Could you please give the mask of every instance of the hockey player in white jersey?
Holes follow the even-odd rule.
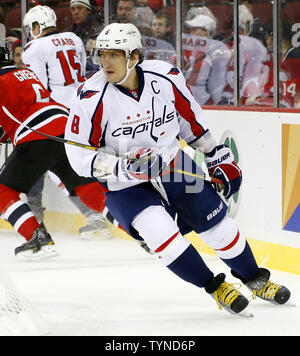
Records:
[[[190,92],[181,71],[171,64],[157,60],[143,60],[141,36],[134,24],[114,24],[105,27],[96,40],[95,59],[102,69],[83,84],[72,98],[69,118],[66,129],[66,138],[99,148],[96,152],[69,145],[65,147],[72,167],[82,176],[96,178],[108,187],[106,195],[106,205],[110,213],[130,235],[141,237],[152,251],[169,270],[184,280],[204,289],[215,298],[219,307],[223,307],[233,314],[242,313],[249,302],[234,286],[225,281],[225,274],[214,275],[184,235],[193,230],[204,240],[231,269],[234,276],[240,279],[258,296],[273,303],[282,304],[289,300],[290,293],[287,288],[270,282],[270,271],[258,267],[249,245],[233,219],[226,215],[227,207],[210,183],[199,179],[197,189],[192,189],[188,176],[177,173],[175,169],[190,170],[195,173],[203,173],[195,163],[180,150],[179,136],[196,149],[204,152],[210,174],[219,178],[224,183],[224,197],[229,197],[240,188],[242,177],[241,171],[234,161],[231,150],[224,145],[217,145],[208,128],[203,111]],[[175,223],[174,212],[178,216]]]
[[[47,6],[38,5],[29,10],[26,14],[23,20],[23,25],[26,33],[31,40],[23,49],[22,58],[24,66],[34,71],[42,83],[51,93],[51,97],[57,102],[61,103],[69,108],[72,95],[79,85],[85,81],[86,61],[86,53],[83,42],[77,35],[72,32],[57,33],[56,24],[57,19],[54,10]],[[90,209],[83,204],[77,196],[68,196],[73,203],[87,219],[87,224],[79,230],[80,235],[85,238],[90,238],[96,234],[100,234],[101,238],[110,238],[111,234],[104,218],[101,214]],[[28,198],[37,215],[43,216],[43,209],[41,203],[41,190],[37,190],[36,194],[29,194]],[[43,189],[43,182],[39,182],[39,186]]]
[[[182,41],[182,46],[184,57],[184,66],[183,73],[188,84],[195,98],[200,105],[208,104],[217,105],[221,99],[223,90],[226,84],[226,71],[228,62],[231,56],[231,51],[226,45],[221,42],[211,38],[216,30],[216,22],[210,17],[206,15],[200,14],[191,20],[184,22],[189,30],[188,34],[183,34]]]
[[[26,33],[32,40],[26,44],[23,50],[22,57],[24,65],[34,71],[42,83],[51,93],[52,99],[69,107],[70,99],[74,91],[81,83],[85,81],[86,53],[82,40],[78,36],[71,32],[58,33],[56,29],[56,15],[54,11],[47,6],[38,5],[27,12],[23,20],[23,25]]]
[[[240,82],[240,104],[245,105],[255,105],[256,98],[262,96],[264,90],[264,86],[267,81],[269,73],[269,69],[266,64],[268,60],[267,51],[266,47],[261,42],[255,38],[247,35],[249,30],[251,21],[253,20],[253,16],[247,6],[243,4],[239,6],[239,26],[240,30],[239,41],[239,60]],[[231,37],[228,45],[232,50],[232,56],[228,64],[227,73],[227,82],[222,95],[222,104],[233,104],[234,92],[234,66],[233,43],[233,37]]]

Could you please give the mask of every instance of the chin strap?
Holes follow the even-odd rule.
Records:
[[[124,83],[127,79],[131,71],[135,68],[138,63],[138,59],[136,62],[131,68],[129,68],[130,58],[127,60],[127,71],[125,77],[120,81],[114,84],[119,85],[120,85]]]

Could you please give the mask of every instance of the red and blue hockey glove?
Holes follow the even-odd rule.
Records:
[[[222,180],[224,185],[223,194],[226,199],[230,198],[231,196],[239,190],[242,180],[242,174],[241,170],[234,161],[234,158],[231,149],[225,145],[219,145],[214,148],[210,153],[206,153],[206,157],[205,162],[207,166],[210,176],[217,178]],[[215,189],[219,192],[223,189],[219,184],[214,184]]]

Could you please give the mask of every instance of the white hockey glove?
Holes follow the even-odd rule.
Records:
[[[224,187],[223,194],[226,199],[230,198],[231,196],[239,190],[242,180],[242,173],[240,169],[234,161],[234,158],[231,149],[225,145],[222,144],[215,147],[210,153],[206,153],[206,157],[205,162],[207,166],[210,176],[223,180]],[[215,189],[219,192],[222,188],[218,184],[214,184]]]
[[[114,152],[110,152],[105,149],[99,149],[97,155],[96,155],[92,164],[92,173],[95,178],[99,180],[110,180],[115,177],[114,172],[116,165],[118,162],[120,158],[115,155]]]
[[[127,158],[119,157],[108,153],[102,150],[100,150],[95,159],[93,165],[93,176],[100,180],[112,180],[117,178],[121,181],[127,181],[148,180],[157,178],[166,167],[167,165],[163,158],[160,154],[153,152],[153,150],[145,148],[141,148],[136,151],[126,153]]]

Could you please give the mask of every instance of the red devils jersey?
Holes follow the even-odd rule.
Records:
[[[64,106],[53,101],[50,97],[50,92],[46,90],[33,71],[26,69],[17,69],[11,66],[0,69],[0,124],[10,139],[14,146],[27,141],[43,140],[48,138],[32,131],[28,128],[24,127],[24,125],[38,131],[49,135],[56,136],[63,135],[64,133],[68,115],[68,109]],[[13,120],[14,118],[25,124],[22,125]]]
[[[281,61],[279,76],[280,94],[280,105],[289,108],[293,108],[300,98],[300,72],[299,70],[300,58],[295,58],[287,56]],[[264,92],[262,96],[259,101],[260,104],[266,106],[273,106],[273,93],[274,89],[273,84],[273,59],[271,53],[270,58],[266,64],[270,68],[268,80],[264,87]]]

